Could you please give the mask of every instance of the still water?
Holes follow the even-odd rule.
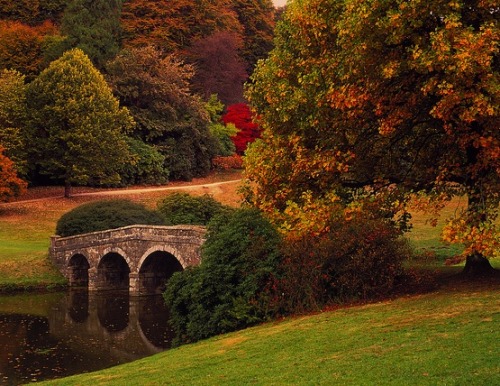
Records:
[[[161,296],[129,297],[127,293],[120,292],[95,294],[84,291],[73,291],[64,293],[8,296],[0,296],[0,385],[17,385],[23,383],[50,379],[97,370],[132,361],[164,350],[170,347],[173,334],[168,322],[168,311]]]

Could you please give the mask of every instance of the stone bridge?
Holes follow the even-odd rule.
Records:
[[[159,226],[134,225],[121,228],[66,237],[52,236],[49,253],[52,260],[69,282],[71,287],[86,287],[90,290],[128,290],[131,295],[155,294],[163,291],[167,280],[175,272],[200,263],[200,248],[205,240],[206,228],[199,226],[180,225],[176,226]]]

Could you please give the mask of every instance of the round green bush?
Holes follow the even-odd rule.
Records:
[[[142,205],[126,200],[106,200],[88,203],[77,207],[63,215],[58,221],[56,227],[56,234],[64,237],[91,232],[117,228],[125,226],[138,224],[147,225],[163,225],[163,219],[157,212],[149,210]]]
[[[186,224],[197,225],[207,225],[214,216],[224,211],[230,209],[217,201],[211,195],[196,196],[192,196],[186,193],[173,193],[162,200],[158,205],[158,211],[163,215],[165,224],[170,225]]]

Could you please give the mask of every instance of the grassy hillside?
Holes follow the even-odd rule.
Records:
[[[278,385],[317,384],[364,385],[500,385],[500,332],[498,328],[500,320],[500,294],[497,281],[489,283],[450,283],[434,293],[357,306],[271,323],[174,349],[145,359],[94,373],[80,375],[46,383],[52,385],[84,385],[88,384],[111,385]]]

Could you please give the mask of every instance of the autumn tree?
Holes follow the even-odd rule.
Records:
[[[0,202],[6,202],[20,195],[26,188],[26,183],[18,177],[13,163],[10,159],[3,154],[3,149],[0,144]]]
[[[57,28],[49,21],[37,26],[31,26],[19,22],[13,21],[0,20],[0,69],[14,69],[19,71],[31,78],[37,75],[43,68],[45,64],[44,57],[44,50],[47,38],[57,34]]]
[[[187,0],[157,1],[153,0],[131,0],[125,2],[123,6],[122,19],[125,46],[141,47],[151,45],[170,53],[185,49],[196,39],[208,36],[218,31],[229,31],[242,34],[242,27],[233,8],[230,0],[201,1]]]
[[[10,0],[0,0],[0,19],[16,21],[30,25],[34,25],[49,20],[53,22],[57,22],[69,0],[18,0],[14,1]]]
[[[131,135],[155,147],[161,153],[165,156],[165,167],[170,173],[170,179],[187,179],[206,174],[210,168],[210,160],[214,154],[215,142],[209,131],[210,119],[203,102],[198,96],[192,94],[190,88],[190,80],[193,74],[193,67],[185,64],[173,55],[163,55],[160,50],[150,47],[134,48],[123,51],[106,67],[109,81],[121,103],[129,109],[136,123]]]
[[[227,110],[222,119],[224,123],[228,124],[233,123],[239,131],[232,137],[233,143],[234,143],[238,154],[243,155],[249,144],[253,142],[260,137],[261,131],[259,127],[254,121],[253,115],[248,105],[244,103],[239,103],[228,106]]]
[[[266,61],[257,67],[248,95],[259,114],[264,131],[263,140],[254,145],[247,159],[247,170],[253,189],[255,203],[292,228],[302,221],[312,221],[318,232],[328,217],[328,211],[342,200],[351,203],[349,208],[370,207],[384,215],[403,213],[401,220],[407,219],[408,204],[420,193],[437,206],[456,195],[468,195],[468,209],[446,227],[444,236],[450,240],[465,243],[466,272],[480,272],[491,268],[487,260],[500,250],[498,226],[495,222],[500,198],[499,64],[498,6],[492,1],[414,1],[308,0],[289,3],[277,30],[276,47]]]
[[[56,180],[63,180],[66,187],[64,196],[69,197],[72,184],[106,184],[120,181],[118,171],[124,163],[130,162],[123,130],[132,126],[132,119],[126,109],[120,107],[105,80],[81,49],[74,49],[67,52],[59,59],[51,63],[29,86],[27,91],[28,111],[30,115],[30,132],[31,156],[42,173]]]
[[[275,10],[271,0],[234,0],[233,5],[234,9],[238,16],[238,19],[243,27],[243,40],[244,44],[243,51],[243,57],[247,65],[247,72],[251,73],[258,60],[265,58],[273,46],[273,42],[275,22]]]
[[[0,73],[0,143],[4,149],[4,155],[8,157],[15,163],[17,172],[26,175],[27,171],[27,146],[25,133],[24,129],[26,124],[26,93],[25,76],[17,71],[3,69]]]
[[[193,86],[193,90],[207,99],[213,94],[217,94],[218,98],[226,105],[242,102],[243,98],[243,85],[248,76],[245,69],[245,64],[238,53],[243,43],[241,39],[237,34],[228,32],[218,32],[209,36],[195,41],[188,51],[187,55],[190,62],[195,66],[195,73],[192,79]]]

